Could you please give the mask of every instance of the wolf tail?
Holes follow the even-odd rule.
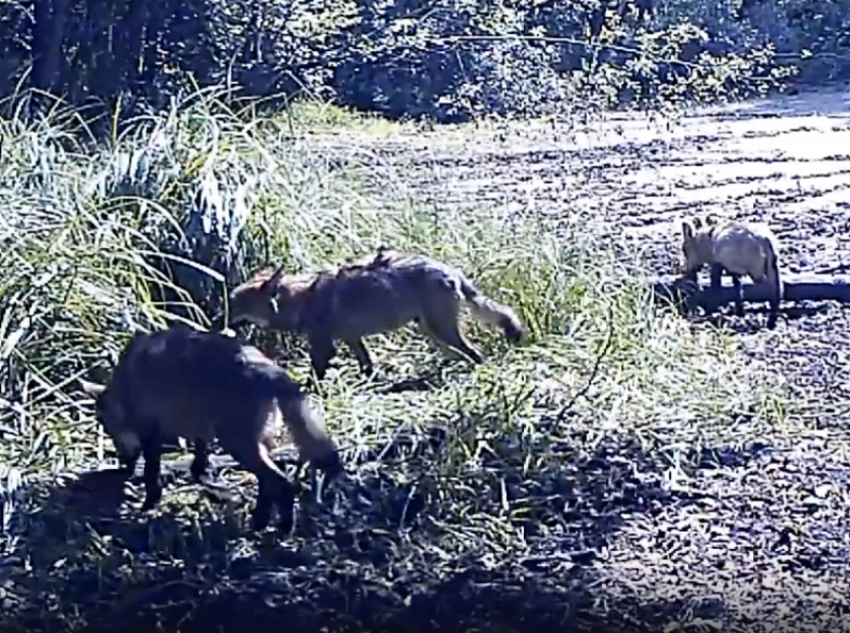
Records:
[[[464,299],[470,307],[473,314],[482,321],[499,326],[504,332],[507,339],[515,343],[520,341],[524,333],[523,323],[513,309],[486,296],[478,290],[471,280],[461,275],[460,289]]]
[[[769,301],[770,308],[767,325],[771,330],[775,326],[778,318],[779,305],[784,295],[784,285],[782,276],[779,265],[778,249],[775,239],[769,239],[766,244],[765,277],[765,281],[772,292]]]
[[[335,478],[342,473],[344,469],[335,443],[327,432],[324,424],[310,408],[306,395],[299,384],[287,375],[281,367],[274,378],[274,393],[285,424],[300,453],[302,461],[308,461],[315,467],[325,472],[326,481]]]
[[[779,264],[779,248],[776,238],[772,236],[764,236],[762,240],[763,253],[765,254],[764,263],[764,276],[767,283],[781,299],[784,293],[784,285]]]

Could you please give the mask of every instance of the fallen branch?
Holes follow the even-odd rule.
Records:
[[[708,283],[697,283],[684,281],[677,275],[660,275],[650,279],[650,285],[655,299],[673,303],[680,306],[686,304],[690,307],[698,307],[708,308],[734,302],[735,292],[728,276],[724,276],[721,287],[713,290]],[[836,301],[850,304],[850,275],[803,274],[787,274],[783,276],[784,284],[783,301]],[[743,301],[752,303],[767,302],[770,296],[770,288],[763,284],[757,284],[746,278],[741,278]]]

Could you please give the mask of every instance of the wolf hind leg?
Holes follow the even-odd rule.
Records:
[[[293,485],[273,462],[266,446],[258,439],[242,436],[238,438],[220,437],[222,447],[235,458],[239,466],[257,476],[258,490],[256,503],[252,517],[252,528],[257,531],[265,529],[270,523],[274,506],[278,506],[281,528],[285,534],[291,532],[294,522],[294,513],[295,491]]]
[[[210,466],[209,459],[209,446],[206,441],[199,439],[195,439],[193,449],[194,458],[190,466],[190,473],[194,481],[202,484],[207,478],[208,470]]]
[[[209,456],[209,444],[207,441],[195,438],[193,448],[194,458],[190,466],[190,473],[193,480],[199,484],[219,502],[231,501],[233,498],[232,490],[227,485],[213,481],[208,472],[210,467]]]
[[[361,373],[368,377],[374,375],[375,371],[374,364],[371,355],[362,338],[362,337],[348,339],[345,341],[347,345],[352,351],[358,363]]]
[[[741,282],[741,275],[730,273],[734,292],[735,315],[738,317],[744,317],[743,294]]]
[[[429,308],[423,316],[419,325],[420,329],[433,341],[440,347],[447,348],[468,358],[472,363],[479,364],[483,362],[483,358],[481,354],[467,339],[459,329],[460,304],[457,300],[449,302],[443,302],[437,309]]]

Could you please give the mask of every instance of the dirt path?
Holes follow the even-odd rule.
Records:
[[[850,228],[850,93],[834,92],[803,95],[693,114],[671,129],[622,116],[579,131],[571,138],[550,127],[524,125],[509,132],[484,130],[473,140],[467,132],[425,134],[403,141],[377,143],[369,149],[394,165],[402,189],[407,186],[439,207],[491,203],[533,207],[544,214],[582,213],[590,221],[615,227],[663,273],[678,256],[679,222],[683,214],[710,212],[769,222],[783,242],[782,264],[787,271],[830,272],[850,268],[850,242],[844,238]],[[600,625],[600,618],[588,617],[586,626],[643,630],[652,622],[679,620],[682,628],[737,630],[850,630],[850,536],[847,531],[850,473],[848,349],[850,310],[833,305],[794,306],[774,333],[746,325],[761,322],[763,314],[726,322],[740,331],[745,354],[772,360],[798,397],[798,415],[811,417],[812,432],[791,448],[737,456],[725,463],[706,465],[692,481],[692,495],[665,502],[643,516],[633,515],[593,565],[609,603],[583,606],[586,613],[601,614],[618,601],[627,619]]]

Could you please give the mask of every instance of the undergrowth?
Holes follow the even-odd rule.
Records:
[[[141,517],[125,507],[123,520],[102,521],[96,511],[80,518],[64,507],[48,520],[16,510],[4,542],[26,568],[14,580],[29,591],[50,591],[66,627],[82,627],[87,617],[70,618],[67,578],[86,569],[97,570],[100,601],[122,593],[125,586],[179,567],[198,584],[232,571],[233,560],[247,558],[286,567],[269,549],[321,552],[308,567],[343,569],[354,562],[382,577],[399,579],[406,573],[445,573],[466,561],[492,569],[569,538],[572,526],[597,515],[613,470],[686,469],[702,447],[739,446],[782,432],[784,403],[780,386],[762,366],[740,362],[734,340],[715,330],[693,329],[672,311],[654,306],[641,274],[614,258],[613,244],[582,217],[557,222],[533,213],[483,208],[436,212],[405,187],[404,175],[378,160],[365,169],[355,156],[317,144],[296,116],[245,119],[211,96],[201,95],[160,120],[145,120],[111,144],[90,147],[53,141],[48,169],[34,182],[33,156],[74,121],[28,129],[19,121],[0,121],[3,152],[2,176],[0,370],[0,454],[9,490],[16,479],[55,482],[57,473],[96,465],[112,455],[76,382],[78,376],[102,380],[135,327],[160,328],[172,318],[157,300],[167,282],[155,263],[163,244],[188,242],[187,211],[198,190],[214,185],[220,199],[239,200],[246,219],[233,269],[237,278],[263,265],[286,262],[294,272],[333,264],[384,244],[424,252],[465,269],[488,295],[514,306],[529,328],[526,342],[512,347],[495,331],[468,320],[464,323],[487,360],[478,368],[434,350],[412,329],[369,339],[379,373],[372,383],[363,379],[346,348],[312,399],[342,447],[356,488],[341,487],[321,527],[286,538],[264,534],[260,543],[243,528],[252,501],[242,503],[229,520],[191,488],[168,494],[156,516]],[[161,149],[128,190],[114,174],[117,157],[153,145]],[[273,338],[287,353],[280,358],[299,379],[307,376],[308,362],[302,345]],[[209,306],[191,304],[179,318],[207,327]],[[224,278],[198,263],[212,295],[224,293]],[[222,477],[253,492],[253,478],[223,470]],[[418,390],[388,390],[404,380],[426,387]],[[191,292],[171,291],[181,302],[192,303]],[[22,600],[12,605],[24,611],[37,608]],[[385,183],[378,195],[365,181]]]

